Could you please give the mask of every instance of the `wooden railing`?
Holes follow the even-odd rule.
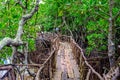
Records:
[[[6,66],[0,66],[0,80],[16,80],[14,72],[14,69],[12,65],[8,65]]]

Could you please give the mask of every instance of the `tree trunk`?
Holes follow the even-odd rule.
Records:
[[[113,15],[112,11],[114,2],[112,1],[114,0],[109,0],[109,16],[110,14],[109,21],[109,26],[108,39],[108,53],[110,65],[110,67],[113,67],[115,63],[115,42],[114,44],[115,37],[114,26],[115,28],[114,22]]]

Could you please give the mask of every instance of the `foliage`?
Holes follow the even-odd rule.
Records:
[[[39,11],[30,19],[24,27],[24,31],[23,40],[28,42],[29,44],[29,51],[36,49],[34,47],[35,43],[34,40],[36,36],[36,32],[41,31],[42,29],[42,27],[44,27],[44,31],[49,31],[54,32],[54,28],[58,27],[61,29],[61,33],[63,34],[72,35],[76,34],[77,36],[72,36],[76,39],[78,37],[79,37],[79,40],[84,42],[87,43],[87,54],[88,54],[94,50],[99,51],[107,50],[107,43],[108,25],[108,20],[107,20],[109,17],[108,13],[109,9],[108,4],[108,0],[43,0],[43,3],[41,4],[40,5]],[[18,24],[21,17],[23,13],[29,12],[34,5],[34,1],[36,0],[32,0],[26,1],[28,0],[21,0],[25,6],[26,4],[27,10],[22,9],[19,5],[15,3],[15,0],[0,0],[0,40],[4,38],[5,37],[9,37],[14,38],[17,30],[18,28]],[[9,54],[10,57],[11,50],[8,48],[1,50],[0,53],[4,53],[2,54],[0,54],[0,58],[7,58],[5,57]],[[113,10],[113,14],[115,15],[119,10],[119,4],[120,4],[119,0],[116,0],[114,9]],[[115,22],[117,26],[115,27],[117,28],[116,30],[118,36],[120,33],[119,29],[120,17],[118,17],[118,18]],[[117,38],[118,43],[119,42],[119,38]],[[87,42],[85,41],[87,38]]]
[[[103,41],[106,39],[107,39],[108,27],[108,21],[101,17],[101,16],[105,15],[105,18],[108,18],[108,15],[106,15],[108,11],[108,4],[107,0],[98,1],[90,0],[87,1],[83,0],[81,1],[77,0],[71,1],[73,0],[56,0],[58,1],[52,0],[44,0],[45,4],[40,5],[40,11],[39,9],[40,15],[40,24],[44,26],[46,31],[50,31],[49,30],[54,28],[55,27],[60,27],[62,31],[62,33],[64,33],[69,30],[73,32],[77,30],[78,31],[81,33],[86,34],[83,37],[88,39],[88,52],[90,52],[95,49],[98,49],[98,51],[105,50],[107,49],[107,41]],[[63,25],[63,18],[61,17],[65,17],[65,20],[67,25],[60,26],[62,23]],[[84,28],[83,29],[79,31],[80,27]],[[78,33],[77,35],[79,35]],[[101,11],[102,10],[104,11]]]
[[[18,28],[18,24],[20,19],[22,15],[23,13],[24,15],[25,10],[24,10],[19,6],[21,5],[15,4],[17,3],[13,0],[0,0],[0,13],[1,11],[0,16],[0,40],[1,40],[5,37],[9,37],[13,38],[17,35],[16,34]],[[24,34],[22,38],[23,38],[23,41],[28,42],[29,46],[29,49],[30,51],[35,49],[34,42],[34,40],[36,36],[36,32],[39,30],[35,23],[36,20],[36,16],[34,16],[31,20],[30,19],[24,27]],[[8,47],[3,49],[0,51],[1,54],[0,55],[0,63],[4,63],[3,62],[6,58],[11,56],[12,50]],[[26,12],[28,11],[29,12],[34,5],[33,2],[34,4],[34,0],[31,0],[31,4],[30,2],[28,3],[26,4],[28,4],[28,8]],[[25,0],[24,1],[23,3],[25,4]]]
[[[60,27],[62,31],[62,33],[66,34],[67,31],[70,31],[74,33],[74,31],[80,32],[76,35],[81,35],[80,33],[81,33],[85,34],[82,36],[85,38],[80,40],[85,40],[86,37],[88,41],[88,45],[87,50],[88,54],[93,50],[100,51],[107,50],[107,41],[108,29],[109,23],[108,25],[109,13],[109,4],[108,0],[96,0],[98,1],[92,0],[73,0],[44,0],[45,4],[40,5],[39,16],[41,26],[42,24],[45,28],[45,31],[51,31],[51,28],[53,31],[53,28],[58,27]],[[116,1],[115,4],[115,6],[113,10],[114,15],[116,15],[117,12],[118,14],[119,8],[119,1]],[[64,25],[62,25],[64,21],[63,18],[64,16],[65,18],[66,24]],[[117,24],[119,24],[119,17],[117,21],[114,22]],[[80,29],[81,28],[83,29]]]

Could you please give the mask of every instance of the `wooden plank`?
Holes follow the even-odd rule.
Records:
[[[68,77],[70,78],[74,78],[74,74],[73,70],[72,66],[73,67],[71,63],[70,56],[69,52],[70,54],[70,50],[66,49],[65,52],[66,56],[65,54],[66,63],[68,72]]]
[[[53,74],[55,74],[52,80],[80,80],[80,75],[78,66],[76,62],[76,61],[73,56],[72,49],[69,43],[65,42],[60,42],[59,48],[58,52],[56,56],[56,72]]]

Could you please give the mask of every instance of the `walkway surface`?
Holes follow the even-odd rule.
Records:
[[[54,74],[55,74],[53,78],[53,80],[80,80],[80,75],[78,66],[75,59],[74,58],[72,51],[71,45],[67,42],[60,42],[59,51],[58,49],[56,60],[56,70]]]

